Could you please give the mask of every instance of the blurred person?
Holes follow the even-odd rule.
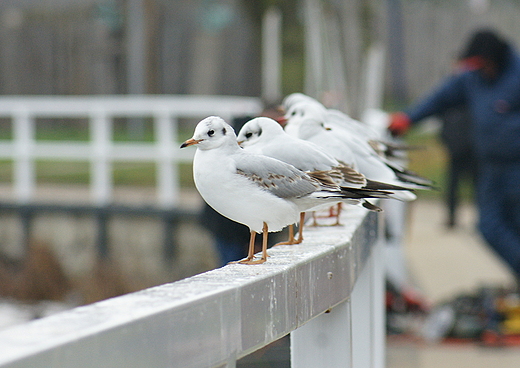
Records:
[[[213,236],[219,257],[219,267],[224,266],[230,262],[242,259],[247,256],[247,247],[250,235],[249,227],[233,221],[223,216],[214,210],[205,203],[200,218],[200,222],[206,229],[210,231]]]
[[[493,30],[483,29],[474,33],[465,47],[461,57],[468,70],[450,76],[423,99],[405,111],[392,114],[388,128],[393,135],[403,135],[411,125],[429,116],[442,114],[452,107],[467,106],[471,115],[472,129],[469,139],[473,145],[478,166],[477,189],[476,194],[479,213],[479,229],[487,242],[520,280],[520,79],[520,58],[512,46]]]
[[[475,184],[477,172],[477,168],[472,140],[467,138],[472,135],[472,125],[470,113],[466,105],[448,108],[441,116],[442,125],[440,135],[441,140],[448,154],[447,185],[446,201],[447,213],[447,218],[446,225],[450,228],[455,227],[457,222],[457,209],[459,202],[461,180],[466,177],[470,180],[471,184]]]

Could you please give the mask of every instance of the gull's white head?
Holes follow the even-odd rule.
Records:
[[[283,134],[283,129],[278,122],[270,118],[266,117],[257,117],[245,123],[238,134],[237,139],[240,145],[243,147],[251,146],[252,145],[263,142],[267,142],[276,136],[276,135]]]
[[[287,121],[284,128],[286,133],[293,136],[297,137],[302,138],[302,134],[300,131],[300,127],[305,120],[311,119],[319,122],[322,124],[324,123],[327,111],[325,107],[318,103],[299,102],[293,105],[287,112],[285,116]]]
[[[318,101],[313,98],[302,93],[291,93],[284,98],[282,102],[282,106],[285,111],[287,111],[294,105],[301,102],[306,102],[310,103],[314,102],[318,103]]]
[[[297,135],[289,134],[297,137],[301,139],[307,140],[317,135],[331,129],[326,127],[321,120],[311,117],[307,118],[303,119],[297,127]],[[287,124],[286,128],[290,126]]]
[[[234,145],[238,147],[236,139],[236,135],[232,127],[221,118],[217,116],[211,116],[204,119],[197,124],[193,137],[182,144],[181,148],[193,145],[197,145],[198,149],[205,150],[211,149],[227,145]]]
[[[313,103],[303,101],[295,104],[290,108],[285,115],[285,117],[287,120],[287,124],[299,124],[303,120],[308,118],[312,118],[324,121],[327,113],[327,109],[324,106],[317,102]]]

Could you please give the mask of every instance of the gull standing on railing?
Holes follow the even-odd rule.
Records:
[[[249,153],[239,147],[234,129],[219,117],[211,116],[198,123],[192,138],[182,143],[181,148],[193,145],[197,146],[193,164],[193,171],[195,184],[200,194],[209,205],[224,216],[249,227],[251,232],[248,257],[238,263],[249,264],[259,264],[267,261],[267,246],[268,232],[280,231],[285,227],[298,221],[300,213],[310,210],[325,203],[335,203],[339,201],[355,204],[360,202],[359,195],[341,189],[327,172],[304,172],[289,164],[270,157]],[[254,260],[254,241],[256,233],[263,232],[262,255],[260,260]],[[382,191],[378,195],[383,196],[387,194]]]
[[[358,172],[348,165],[339,162],[314,143],[291,136],[284,132],[280,124],[274,120],[266,117],[257,117],[245,123],[238,134],[237,138],[240,145],[248,152],[265,155],[288,163],[305,172],[323,171],[333,173],[332,177],[342,190],[351,192],[353,197],[357,194],[361,198],[369,196],[381,197],[381,191],[387,191],[406,190],[406,188],[394,186],[389,184],[367,180],[364,175]],[[300,232],[297,242],[292,237],[291,227],[288,244],[298,243],[303,240],[302,233],[303,224],[300,220]],[[372,210],[379,209],[369,202],[363,200],[361,204],[366,208]],[[383,197],[392,197],[392,193],[386,192]],[[339,225],[339,212],[338,208],[337,215]]]
[[[341,162],[345,151],[353,154],[359,171],[370,179],[411,189],[432,189],[432,182],[418,175],[379,155],[369,143],[367,139],[354,133],[347,128],[341,128],[327,120],[327,115],[324,111],[325,108],[313,103],[301,101],[291,106],[285,116],[286,120],[285,131],[289,134],[312,142],[318,145]],[[402,191],[395,194],[402,200],[411,201],[417,197],[411,192]]]

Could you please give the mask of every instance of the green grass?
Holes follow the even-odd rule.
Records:
[[[36,179],[37,183],[48,184],[89,184],[90,178],[90,164],[86,162],[52,161],[36,161]],[[154,163],[130,162],[115,162],[113,165],[113,181],[115,185],[152,187],[156,185],[156,167]],[[187,163],[178,164],[181,187],[193,187],[192,168],[191,164]],[[13,163],[10,161],[0,161],[0,183],[12,183],[13,171]]]
[[[86,162],[73,162],[63,161],[59,162],[47,161],[36,161],[36,179],[38,183],[69,184],[69,183],[82,184],[88,183],[89,177],[89,164]]]
[[[408,154],[409,159],[408,168],[413,171],[421,175],[434,181],[438,190],[426,191],[417,191],[419,198],[425,198],[436,199],[443,198],[446,192],[446,182],[447,154],[442,144],[439,139],[437,134],[425,134],[415,130],[411,130],[407,135],[405,140],[408,144],[419,147],[419,149],[413,150]],[[473,189],[471,185],[467,180],[463,180],[461,184],[460,192],[462,200],[468,200],[472,198]]]
[[[69,119],[63,118],[61,119],[36,119],[35,128],[35,135],[37,140],[44,140],[88,141],[90,139],[88,119]],[[113,140],[117,142],[122,141],[137,141],[150,142],[154,140],[153,121],[149,118],[138,119],[136,124],[142,124],[142,128],[137,133],[133,133],[130,120],[122,118],[114,118],[113,127]],[[10,129],[0,122],[0,139],[11,139],[11,134]]]
[[[0,182],[3,183],[9,183],[12,181],[13,165],[11,161],[2,160],[1,162],[0,160]]]

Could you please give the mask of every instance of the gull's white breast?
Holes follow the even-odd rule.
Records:
[[[267,223],[270,232],[280,231],[285,227],[298,221],[299,213],[298,206],[289,200],[282,199],[269,192],[244,176],[237,173],[233,155],[220,154],[217,150],[202,150],[198,149],[195,155],[193,163],[193,169],[195,185],[203,198],[209,205],[222,215],[247,226],[252,230],[261,233],[263,226],[263,221]]]

